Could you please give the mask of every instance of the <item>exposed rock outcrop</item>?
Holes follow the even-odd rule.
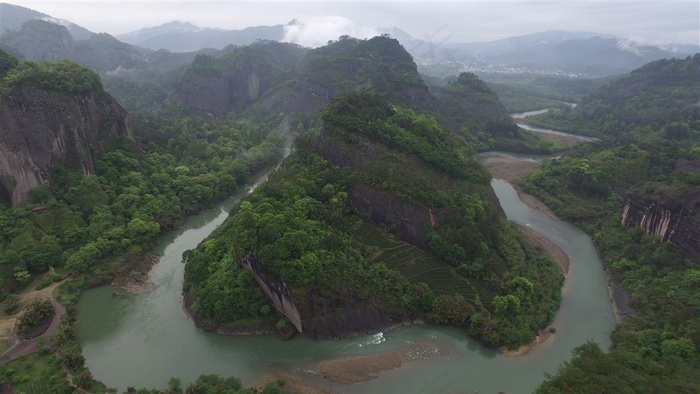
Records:
[[[197,112],[221,119],[225,118],[230,111],[241,112],[255,103],[270,89],[294,76],[301,58],[305,50],[292,44],[272,42],[260,42],[247,47],[226,49],[223,54],[215,58],[209,55],[199,54],[184,75],[172,97],[172,101],[180,103]]]
[[[271,273],[262,266],[254,256],[247,256],[238,261],[241,265],[252,273],[262,290],[272,302],[277,311],[285,315],[299,332],[303,332],[303,328],[300,314],[294,302],[292,295],[284,281],[278,275]]]
[[[67,58],[74,49],[74,40],[67,28],[63,26],[46,21],[36,19],[25,21],[19,31],[10,32],[0,38],[0,45],[11,50],[11,52],[20,54],[23,58],[43,61],[53,61]]]
[[[354,335],[374,333],[396,324],[409,320],[406,312],[399,311],[392,308],[384,301],[371,295],[364,299],[360,299],[354,292],[341,288],[337,288],[331,293],[320,294],[316,293],[310,295],[307,299],[307,305],[300,305],[305,332],[305,336],[317,339],[346,337]]]
[[[700,193],[697,192],[691,195],[686,195],[683,202],[670,198],[662,198],[658,199],[643,193],[634,193],[626,196],[622,214],[621,225],[629,227],[633,226],[641,228],[646,233],[655,236],[661,240],[676,243],[693,261],[700,262]]]
[[[28,191],[37,186],[49,183],[53,166],[59,162],[70,169],[87,174],[94,174],[94,157],[112,148],[120,137],[134,137],[126,111],[112,98],[101,89],[72,94],[42,90],[29,86],[25,86],[8,90],[0,100],[0,174],[5,178],[2,186],[4,194],[9,195],[12,206],[18,206],[25,202]]]

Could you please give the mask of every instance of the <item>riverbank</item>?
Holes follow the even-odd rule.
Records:
[[[453,349],[449,344],[438,341],[416,343],[393,351],[368,355],[344,357],[320,361],[309,373],[321,377],[330,382],[338,384],[349,384],[365,382],[375,379],[393,370],[399,369],[411,363],[447,356],[453,354]],[[331,393],[332,391],[322,387],[304,378],[302,373],[286,369],[277,369],[264,374],[254,386],[260,388],[266,384],[280,379],[284,381],[283,389],[289,392],[312,393]]]
[[[524,161],[512,158],[497,156],[491,156],[484,160],[483,165],[493,177],[507,182],[512,185],[521,201],[527,206],[552,218],[556,218],[555,213],[536,197],[524,192],[518,185],[521,180],[540,167],[541,163]],[[566,252],[552,241],[529,228],[521,225],[520,229],[532,244],[541,248],[559,267],[564,276],[568,275],[570,268],[570,259]],[[534,347],[547,341],[554,333],[546,328],[541,330],[533,342],[513,350],[505,348],[498,349],[505,357],[516,357],[524,355],[531,351]]]
[[[323,378],[332,382],[342,384],[349,384],[363,382],[374,379],[387,372],[417,361],[421,361],[452,354],[453,350],[448,344],[436,341],[417,343],[389,352],[370,355],[358,356],[327,360],[319,362],[318,370]]]
[[[541,163],[523,161],[518,159],[496,156],[492,156],[485,159],[483,163],[484,166],[494,178],[504,180],[513,186],[517,193],[521,201],[529,207],[555,219],[556,215],[542,201],[535,197],[524,192],[518,185],[519,182],[532,172],[540,167]],[[558,265],[564,275],[568,274],[570,267],[570,260],[568,255],[558,246],[553,242],[537,233],[525,226],[520,226],[522,231],[534,245],[541,247],[547,255],[551,257]]]

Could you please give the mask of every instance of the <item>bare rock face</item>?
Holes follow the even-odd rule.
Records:
[[[675,243],[693,260],[700,263],[700,192],[690,195],[686,195],[683,202],[670,198],[662,198],[658,199],[646,194],[640,193],[631,194],[626,197],[622,214],[621,225],[630,227],[634,226],[640,228],[650,235],[654,235],[661,240]]]
[[[263,267],[255,257],[251,256],[247,256],[238,261],[241,265],[252,273],[261,288],[279,312],[285,315],[294,326],[299,333],[303,332],[303,328],[300,314],[296,306],[291,293],[286,284],[278,275],[271,273]]]
[[[53,165],[60,163],[71,169],[87,174],[94,173],[94,161],[97,156],[113,147],[121,136],[134,137],[126,111],[112,98],[100,89],[82,93],[70,94],[43,90],[32,87],[23,87],[10,90],[0,100],[0,176],[4,181],[0,187],[10,199],[13,206],[20,206],[26,201],[27,193],[34,187],[49,183]]]
[[[36,19],[25,22],[19,31],[6,34],[0,42],[3,46],[14,49],[14,52],[20,53],[24,58],[42,61],[52,61],[67,58],[73,50],[75,44],[72,36],[66,27],[45,21]]]

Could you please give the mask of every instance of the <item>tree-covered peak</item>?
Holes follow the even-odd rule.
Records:
[[[403,92],[411,88],[418,88],[423,91],[427,92],[427,88],[417,71],[417,67],[411,56],[398,41],[385,35],[363,40],[343,36],[323,47],[310,51],[306,59],[304,74],[318,84],[343,91],[347,91],[359,85],[369,84],[378,91],[400,102],[406,102],[407,98]]]
[[[414,155],[435,169],[449,175],[467,179],[472,178],[479,183],[488,183],[489,176],[471,159],[471,153],[466,143],[454,134],[442,128],[435,118],[417,113],[410,109],[393,105],[383,96],[372,90],[357,89],[345,94],[338,96],[329,103],[323,114],[323,118],[326,130],[338,127],[345,133],[354,133],[381,143],[389,148]]]
[[[537,125],[544,125],[560,130],[578,133],[586,133],[600,137],[615,138],[619,137],[630,138],[640,141],[655,139],[668,139],[660,131],[672,123],[681,121],[690,124],[697,123],[700,117],[700,53],[683,59],[663,59],[649,63],[603,86],[594,93],[586,97],[578,107],[553,112],[543,116]]]
[[[17,88],[26,86],[30,86],[45,90],[68,93],[72,93],[88,91],[102,87],[101,79],[98,74],[71,61],[67,60],[63,60],[56,62],[49,62],[41,63],[31,60],[17,64],[14,68],[8,70],[4,76],[0,85],[3,90],[13,88]]]

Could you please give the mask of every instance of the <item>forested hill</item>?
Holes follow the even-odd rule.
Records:
[[[684,59],[664,59],[652,62],[620,78],[605,85],[593,94],[586,97],[575,109],[559,110],[542,116],[536,124],[548,125],[555,129],[605,138],[614,137],[625,137],[637,139],[644,139],[660,132],[670,123],[697,120],[700,115],[700,53]],[[668,130],[670,139],[675,139],[674,133],[681,132],[680,138],[693,137],[684,131]]]
[[[414,109],[418,113],[435,117],[442,127],[462,135],[476,151],[497,148],[508,148],[521,151],[534,151],[538,141],[522,135],[492,90],[474,74],[464,73],[453,83],[431,92],[423,81],[411,56],[397,40],[386,36],[376,36],[365,41],[345,36],[320,48],[309,50],[294,45],[271,42],[261,42],[245,47],[231,47],[216,55],[199,54],[191,65],[184,71],[172,97],[174,102],[180,103],[198,113],[220,118],[235,117],[254,105],[274,112],[315,114],[310,116],[315,118],[330,100],[359,86],[373,89],[386,97],[393,103]]]
[[[207,54],[198,54],[191,65],[184,70],[172,94],[172,101],[182,104],[198,113],[224,119],[229,113],[233,115],[240,114],[254,104],[259,102],[265,95],[296,76],[301,60],[307,50],[297,45],[270,41],[260,41],[245,47],[228,47],[215,56]]]
[[[541,170],[533,172],[523,183],[525,190],[538,196],[561,217],[584,227],[592,234],[604,260],[615,290],[613,294],[625,318],[612,335],[613,349],[607,354],[592,342],[575,350],[573,361],[566,364],[539,388],[541,393],[582,392],[698,392],[697,370],[700,366],[700,286],[700,120],[698,103],[700,86],[700,54],[684,59],[664,60],[653,62],[603,87],[584,101],[581,107],[542,118],[543,124],[566,124],[572,128],[581,127],[604,140],[577,147],[559,159],[546,163]],[[629,295],[629,302],[622,293],[622,289]]]
[[[85,175],[94,174],[96,162],[102,154],[115,147],[121,137],[132,137],[132,130],[126,111],[103,90],[99,75],[67,60],[54,63],[20,62],[0,49],[0,126],[0,203],[9,205],[18,206],[24,203],[30,190],[38,186],[46,185],[53,179],[52,171],[58,165]]]
[[[361,89],[334,98],[324,112],[322,130],[305,134],[297,140],[297,151],[248,198],[216,234],[186,256],[185,290],[201,326],[214,329],[220,325],[241,329],[252,322],[280,327],[294,327],[310,337],[333,337],[383,329],[390,325],[418,318],[463,327],[489,345],[514,347],[531,341],[535,335],[552,318],[558,306],[562,276],[552,262],[534,249],[500,215],[485,170],[472,159],[463,141],[440,127],[434,119],[392,103],[372,90]],[[275,316],[263,294],[268,294],[284,317]],[[254,273],[258,283],[246,274],[243,267]]]

